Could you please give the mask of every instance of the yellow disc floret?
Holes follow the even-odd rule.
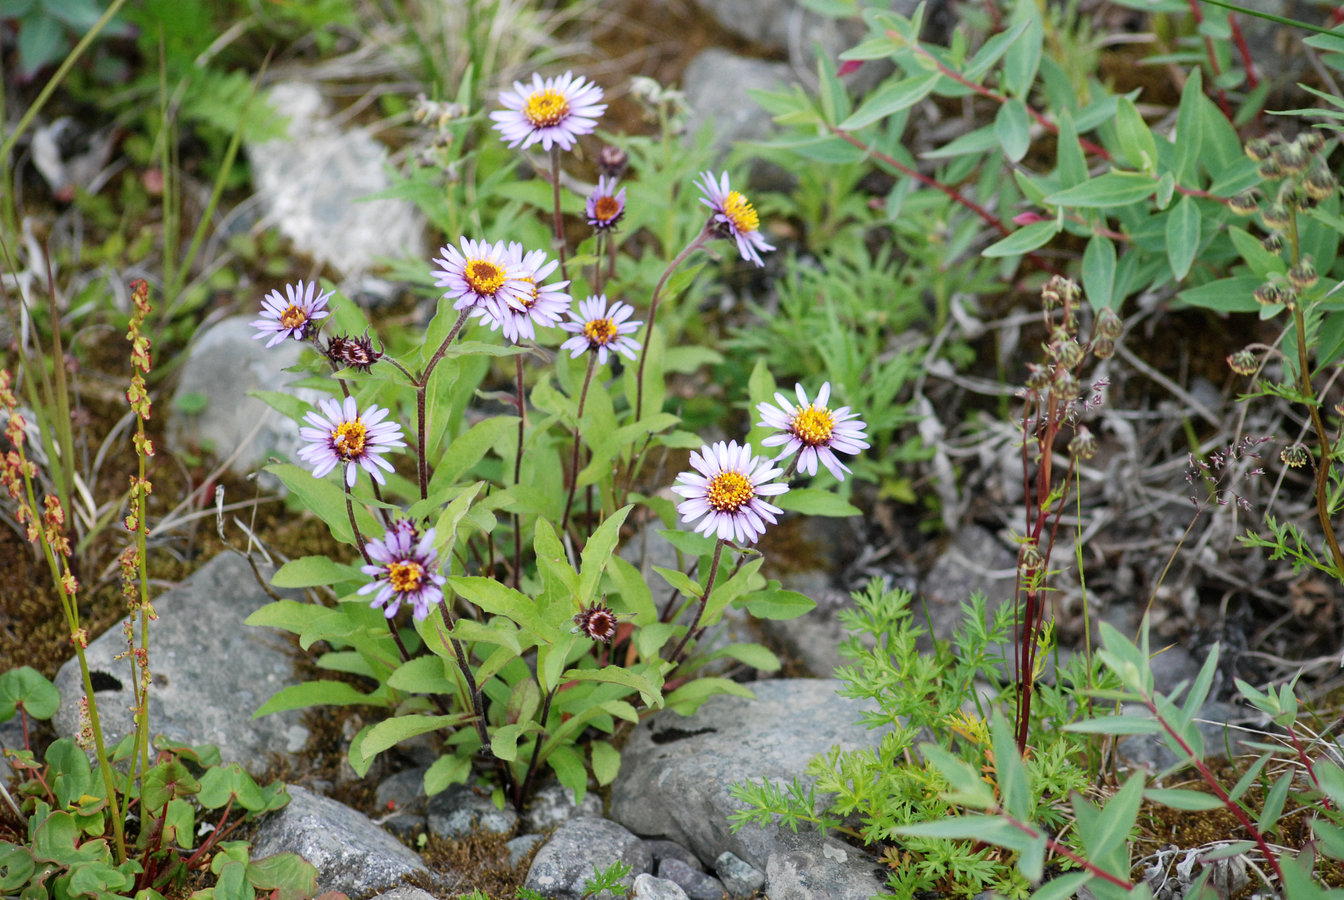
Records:
[[[754,487],[749,479],[735,471],[725,471],[715,476],[710,480],[706,493],[706,501],[716,512],[735,512],[747,504],[755,495]]]
[[[331,433],[332,447],[339,456],[347,460],[359,458],[364,453],[367,434],[364,424],[358,421],[340,423]]]
[[[484,260],[470,260],[464,269],[464,277],[471,290],[480,295],[493,296],[504,283],[506,276],[504,269],[495,263]]]
[[[617,329],[610,318],[597,318],[585,322],[583,330],[584,336],[589,340],[590,344],[604,346],[610,343],[617,335]]]
[[[413,592],[419,589],[426,574],[424,566],[418,562],[412,561],[395,561],[387,564],[388,583],[396,592]]]
[[[723,202],[723,209],[724,213],[738,232],[747,233],[756,231],[760,225],[758,215],[751,204],[743,195],[736,191],[730,191]]]
[[[828,444],[834,432],[835,420],[834,414],[827,408],[810,405],[806,408],[798,407],[790,423],[791,432],[801,441],[810,446],[818,446]]]
[[[548,127],[558,125],[570,114],[570,105],[564,95],[553,89],[548,88],[543,90],[534,92],[527,98],[521,113],[534,128]]]
[[[285,327],[291,329],[295,329],[303,326],[306,322],[308,318],[307,313],[301,308],[296,305],[291,304],[281,314],[279,318],[280,323]]]

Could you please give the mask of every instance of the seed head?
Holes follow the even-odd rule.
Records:
[[[1061,370],[1056,373],[1052,387],[1052,391],[1062,404],[1068,404],[1074,402],[1081,394],[1081,384],[1075,375],[1070,370]]]
[[[1049,370],[1041,366],[1034,364],[1028,364],[1029,372],[1026,382],[1027,388],[1032,391],[1039,392],[1046,390],[1050,386],[1051,380],[1051,374]]]
[[[1300,293],[1314,286],[1318,281],[1318,275],[1310,258],[1304,258],[1299,264],[1290,268],[1287,273],[1287,279],[1294,289]]]
[[[1280,164],[1277,159],[1271,156],[1260,161],[1258,169],[1259,175],[1266,180],[1276,180],[1283,177],[1284,173]]]
[[[1076,340],[1068,339],[1052,347],[1054,357],[1057,363],[1067,369],[1073,369],[1082,362],[1084,355],[1084,350]]]
[[[1247,376],[1253,375],[1258,366],[1258,361],[1255,353],[1247,348],[1231,353],[1226,359],[1230,369],[1238,375]]]
[[[1306,170],[1311,157],[1298,142],[1280,144],[1274,148],[1272,158],[1276,161],[1283,172],[1288,175],[1296,175]]]
[[[1268,159],[1273,149],[1273,144],[1269,136],[1250,140],[1245,144],[1244,149],[1247,156],[1255,162],[1261,162]]]
[[[343,335],[330,338],[326,352],[328,359],[339,368],[353,368],[365,373],[369,372],[373,364],[383,355],[382,351],[375,351],[372,346],[372,340],[366,335],[358,337]]]
[[[1254,298],[1259,304],[1268,306],[1277,304],[1281,302],[1281,294],[1279,288],[1273,283],[1266,282],[1257,287],[1253,293]]]
[[[1289,213],[1287,208],[1282,202],[1276,201],[1261,209],[1261,218],[1266,228],[1270,230],[1280,230],[1286,228],[1289,223]]]
[[[1325,141],[1323,135],[1318,131],[1313,130],[1301,134],[1297,139],[1298,142],[1307,153],[1312,154],[1319,152],[1324,146]]]
[[[1081,295],[1081,291],[1077,283],[1067,277],[1055,275],[1051,277],[1042,288],[1041,294],[1046,303],[1047,308],[1063,304],[1074,305]]]
[[[1319,164],[1312,167],[1306,174],[1302,180],[1301,189],[1311,198],[1318,201],[1326,199],[1336,193],[1339,187],[1337,178],[1324,166]]]
[[[1115,349],[1115,340],[1105,337],[1098,337],[1092,343],[1091,349],[1094,356],[1100,360],[1105,360],[1110,358],[1114,355]]]
[[[594,641],[608,642],[615,636],[617,625],[617,617],[612,609],[599,603],[581,609],[573,618],[575,625],[574,633],[582,633]]]
[[[1102,309],[1098,315],[1094,326],[1096,335],[1101,338],[1116,339],[1120,336],[1123,330],[1123,324],[1113,309],[1107,307]]]
[[[1269,233],[1261,242],[1263,248],[1272,253],[1279,253],[1283,248],[1284,239],[1282,233],[1276,231]]]

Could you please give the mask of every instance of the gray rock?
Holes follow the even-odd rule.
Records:
[[[336,801],[295,786],[289,786],[291,801],[285,808],[266,818],[259,828],[253,847],[253,856],[260,857],[285,852],[296,853],[317,868],[319,892],[339,891],[349,896],[366,896],[398,884],[407,876],[428,871],[420,857],[362,814]]]
[[[698,0],[697,6],[717,20],[726,30],[769,51],[786,53],[794,67],[804,76],[810,76],[815,70],[815,49],[819,44],[820,52],[833,59],[857,42],[867,31],[860,18],[840,19],[820,15],[808,10],[805,0]],[[909,16],[916,4],[910,0],[896,0],[888,4],[894,13]]]
[[[604,870],[617,860],[631,867],[631,873],[623,882],[629,889],[635,876],[649,872],[652,862],[649,850],[638,837],[616,823],[609,820],[589,817],[576,817],[563,823],[535,856],[525,882],[525,887],[538,891],[550,900],[578,900],[595,869]],[[604,892],[598,899],[603,900],[609,896]]]
[[[687,893],[676,883],[644,873],[639,875],[635,878],[631,895],[632,900],[689,900]]]
[[[429,799],[427,809],[428,828],[433,835],[445,838],[459,838],[478,832],[505,834],[513,830],[518,821],[518,815],[511,808],[497,809],[489,795],[458,783]]]
[[[179,452],[193,445],[214,453],[219,459],[231,459],[230,469],[239,474],[251,474],[273,454],[292,459],[301,445],[298,424],[248,393],[257,390],[283,391],[303,375],[284,371],[298,362],[304,350],[300,343],[291,339],[266,349],[265,341],[252,339],[256,331],[248,324],[258,316],[246,315],[223,320],[198,335],[189,348],[169,410],[167,431],[170,447]],[[311,403],[324,396],[310,389],[287,389]]]
[[[716,878],[701,871],[680,859],[668,857],[661,860],[657,872],[659,877],[676,883],[685,893],[689,900],[723,900],[724,886]]]
[[[427,799],[423,790],[423,777],[427,767],[416,767],[398,772],[381,781],[375,791],[375,806],[380,811],[386,811],[378,820],[379,824],[396,835],[404,838],[425,827]]]
[[[561,784],[551,783],[534,792],[533,797],[523,816],[523,825],[529,831],[547,831],[568,820],[577,816],[601,817],[603,812],[601,798],[592,792],[585,793],[583,800],[576,806],[573,801],[573,792]]]
[[[756,868],[729,851],[725,851],[715,861],[715,869],[729,897],[736,898],[748,897],[765,886],[766,876]]]
[[[873,874],[881,869],[874,858],[834,839],[812,834],[797,836],[802,839],[793,849],[771,854],[766,867],[766,894],[773,900],[865,900],[886,890],[882,879]]]
[[[363,199],[390,187],[388,151],[363,129],[342,130],[329,116],[325,102],[315,85],[289,82],[274,85],[268,99],[277,112],[289,118],[288,138],[248,146],[256,192],[266,206],[265,220],[292,241],[296,250],[347,275],[368,271],[381,258],[419,257],[424,254],[424,217],[410,201]]]
[[[516,868],[523,860],[542,839],[542,835],[534,833],[528,833],[512,839],[506,842],[511,867]]]
[[[654,864],[659,865],[666,860],[675,859],[697,871],[704,871],[704,867],[699,859],[687,849],[673,841],[662,839],[650,839],[645,842],[651,853]]]
[[[960,626],[963,616],[961,607],[976,592],[983,593],[987,600],[987,614],[991,615],[1000,604],[1013,600],[1016,580],[1016,556],[990,532],[973,524],[959,530],[934,563],[921,585],[921,593],[934,637],[946,639]]]
[[[877,745],[883,732],[856,725],[864,706],[836,696],[837,680],[785,679],[751,683],[756,698],[713,696],[694,715],[683,718],[663,711],[636,727],[623,752],[622,769],[611,788],[610,817],[636,833],[674,840],[703,859],[714,859],[726,849],[760,869],[764,867],[771,853],[783,847],[780,827],[748,825],[730,833],[728,816],[745,805],[728,795],[733,783],[769,779],[786,782],[801,774],[810,758],[836,744],[852,749]]]
[[[435,900],[433,895],[420,888],[407,885],[402,885],[376,895],[370,900]]]
[[[245,627],[244,618],[269,600],[244,558],[226,552],[214,558],[187,580],[153,601],[159,618],[150,624],[150,663],[153,681],[149,696],[150,731],[187,744],[215,744],[226,762],[239,762],[256,774],[265,768],[271,752],[297,752],[309,738],[298,709],[253,719],[252,714],[280,688],[297,683],[289,648],[273,629]],[[109,747],[131,730],[132,683],[128,661],[113,658],[127,648],[120,624],[88,644],[86,656],[93,678],[104,738]],[[60,668],[55,681],[63,700],[53,722],[58,734],[71,737],[78,733],[78,702],[84,693],[78,661],[73,659]]]
[[[771,115],[750,98],[748,90],[777,91],[797,81],[788,65],[737,56],[720,48],[708,48],[692,58],[683,75],[683,88],[688,105],[687,134],[691,139],[709,124],[713,128],[712,148],[721,160],[738,142],[762,140],[769,135],[774,127]],[[772,167],[759,166],[753,169],[753,183],[761,187],[778,188],[783,183],[793,183]]]
[[[851,663],[839,653],[839,646],[848,633],[836,616],[838,612],[854,606],[852,599],[847,592],[834,588],[830,572],[814,571],[784,573],[779,577],[783,588],[803,594],[813,600],[817,607],[796,619],[780,620],[759,620],[759,626],[772,643],[784,649],[790,657],[802,663],[810,674],[817,677],[830,677],[839,666]]]

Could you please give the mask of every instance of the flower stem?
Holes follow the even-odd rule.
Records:
[[[514,486],[520,484],[526,421],[526,413],[524,389],[524,375],[522,357],[516,356],[516,399],[518,415],[517,446],[514,470]],[[512,581],[515,589],[520,589],[521,573],[521,550],[522,540],[520,515],[516,511],[512,515],[512,524],[514,536]]]
[[[471,306],[462,309],[458,318],[449,333],[428,362],[424,372],[420,377],[411,380],[416,389],[418,478],[422,500],[427,498],[429,480],[427,450],[426,419],[427,387],[432,373],[445,354],[449,345],[459,334],[469,314]]]
[[[561,534],[565,532],[571,511],[577,485],[579,451],[580,447],[580,426],[588,392],[596,367],[596,354],[590,353],[588,357],[588,363],[584,381],[578,405],[573,435],[573,445],[570,464],[571,478],[560,530]]]
[[[727,541],[721,538],[716,543],[710,571],[708,575],[705,587],[699,601],[695,618],[677,646],[668,658],[674,667],[680,663],[685,654],[686,647],[690,639],[700,631],[700,624],[715,583],[723,549]]]
[[[561,279],[568,282],[562,211],[561,207],[560,162],[561,147],[557,144],[552,146],[550,154],[551,161],[553,194],[554,216],[553,224],[555,237],[554,241],[559,259]]]
[[[650,309],[637,371],[637,391],[634,418],[636,422],[640,420],[642,411],[645,366],[652,337],[652,331],[662,289],[671,275],[693,252],[701,247],[712,237],[711,226],[713,222],[711,217],[696,237],[671,261],[655,287],[650,304]]]

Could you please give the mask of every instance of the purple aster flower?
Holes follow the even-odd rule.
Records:
[[[393,422],[384,422],[390,411],[375,405],[360,413],[353,397],[345,397],[343,403],[333,399],[324,399],[318,402],[319,411],[310,412],[304,417],[310,427],[301,427],[300,436],[306,443],[298,452],[298,456],[313,466],[313,476],[321,479],[342,463],[346,465],[345,478],[347,488],[354,485],[358,468],[364,468],[379,485],[386,482],[380,469],[393,472],[393,468],[381,455],[393,448],[405,447],[401,426]]]
[[[511,243],[508,247],[509,253],[508,270],[516,275],[523,284],[523,289],[517,298],[510,297],[507,303],[483,303],[472,308],[470,315],[485,318],[492,330],[502,330],[506,339],[515,344],[536,339],[535,324],[551,327],[558,325],[562,314],[568,310],[572,298],[564,289],[569,285],[568,281],[545,285],[539,283],[555,271],[559,264],[554,260],[548,262],[545,251],[535,250],[524,253],[521,243]]]
[[[278,290],[272,290],[262,301],[262,318],[249,323],[258,330],[253,339],[270,338],[265,346],[270,347],[291,337],[297,340],[304,340],[311,335],[314,321],[326,317],[331,313],[325,308],[332,291],[318,293],[317,283],[300,281],[296,285],[285,285],[286,296],[282,297]]]
[[[597,351],[599,364],[606,364],[609,350],[634,360],[641,344],[627,336],[638,331],[641,321],[627,321],[634,311],[632,306],[618,301],[608,309],[605,295],[591,296],[580,302],[579,316],[570,311],[571,321],[562,323],[559,327],[575,335],[561,344],[561,349],[572,350],[572,358],[578,358],[584,351],[593,350]]]
[[[626,190],[623,186],[616,192],[616,179],[600,176],[596,187],[588,196],[585,207],[585,214],[588,224],[599,232],[613,230],[625,214]]]
[[[543,80],[539,74],[534,74],[531,87],[515,81],[512,91],[501,92],[499,100],[507,109],[490,113],[495,125],[510,148],[520,146],[524,149],[539,141],[548,153],[554,144],[567,151],[572,149],[576,136],[593,133],[597,119],[606,109],[601,88],[581,77],[575,78],[569,71],[563,75]]]
[[[796,385],[797,405],[793,404],[783,393],[775,393],[776,407],[764,401],[756,407],[761,416],[760,425],[781,431],[761,441],[763,446],[785,445],[775,462],[799,451],[798,469],[810,476],[816,474],[818,459],[840,481],[844,481],[844,473],[851,471],[836,457],[836,451],[854,455],[867,448],[865,425],[847,406],[832,410],[827,407],[831,388],[828,382],[823,384],[814,402],[810,402],[801,384]]]
[[[440,266],[432,271],[436,278],[435,285],[445,288],[444,296],[454,299],[454,309],[460,310],[480,304],[519,303],[528,289],[520,273],[509,270],[510,254],[505,244],[470,240],[465,238],[460,239],[461,251],[449,244],[441,248],[441,257],[434,260]]]
[[[781,473],[767,458],[753,456],[750,444],[738,445],[735,441],[704,446],[700,452],[692,452],[690,462],[696,472],[681,472],[671,490],[686,499],[676,507],[683,521],[689,522],[704,517],[694,531],[726,540],[734,539],[741,543],[754,543],[764,531],[766,522],[774,523],[782,510],[762,498],[787,492],[788,485],[769,481]]]
[[[701,198],[701,202],[713,211],[712,221],[719,237],[733,238],[743,259],[750,261],[760,268],[763,264],[758,251],[772,251],[774,247],[766,243],[759,229],[759,217],[750,202],[740,193],[730,189],[727,172],[723,173],[720,180],[716,182],[711,172],[705,172],[701,174],[702,181],[701,186],[706,196]]]
[[[389,620],[396,615],[403,601],[412,603],[414,620],[421,621],[428,616],[432,607],[443,599],[442,587],[447,579],[437,572],[437,555],[433,548],[435,530],[431,527],[422,536],[411,521],[399,520],[386,533],[383,539],[369,541],[365,550],[375,563],[362,566],[361,571],[373,577],[373,581],[358,589],[357,594],[364,595],[377,592],[369,606],[382,609]]]

